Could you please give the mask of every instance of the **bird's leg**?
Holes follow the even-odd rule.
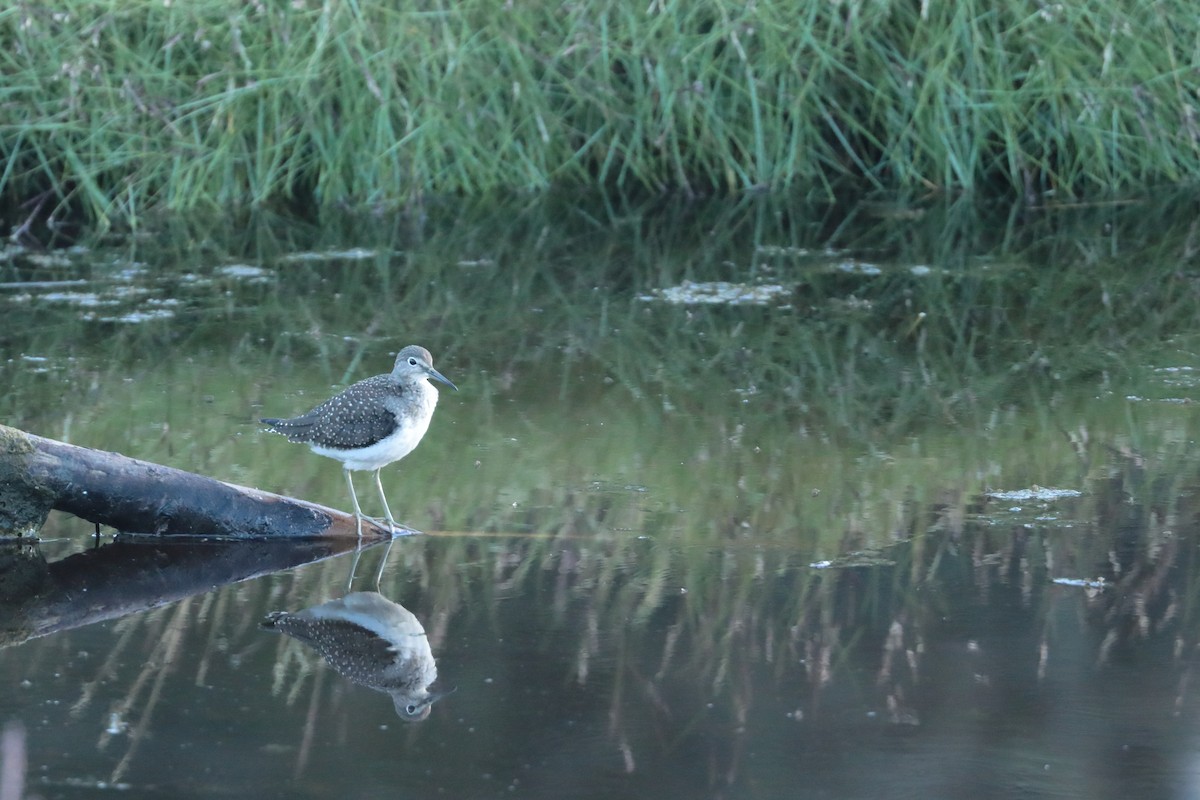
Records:
[[[375,579],[375,592],[381,592],[381,582],[392,546],[395,541],[395,536],[388,541],[383,557],[380,562],[380,566]]]
[[[349,469],[343,469],[352,499],[356,521],[357,534],[360,539],[362,536],[362,522],[363,516],[356,494],[350,471]]]
[[[363,545],[360,539],[355,549],[354,558],[351,566],[346,588],[344,593],[349,594],[352,590],[357,567],[363,550]]]
[[[393,517],[387,502],[382,485],[380,476],[381,468],[375,471],[375,482],[385,511],[386,519],[389,524],[389,531],[394,535],[398,525]]]

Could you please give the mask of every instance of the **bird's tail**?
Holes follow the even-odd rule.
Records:
[[[283,619],[288,616],[288,612],[282,611],[269,612],[264,619],[259,624],[259,628],[263,630],[278,630],[278,623]]]

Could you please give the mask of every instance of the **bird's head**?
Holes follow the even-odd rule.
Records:
[[[402,381],[425,378],[436,380],[449,386],[457,391],[457,387],[433,367],[431,353],[421,346],[411,345],[403,348],[397,355],[393,371],[393,376]]]
[[[453,693],[456,689],[451,689],[444,692],[429,692],[421,689],[419,693],[406,694],[396,693],[392,695],[396,712],[401,719],[407,722],[417,722],[425,720],[430,715],[433,703],[446,696]]]

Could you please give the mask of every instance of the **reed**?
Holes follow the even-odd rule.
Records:
[[[1195,121],[1199,19],[1188,2],[1047,4],[1029,0],[1005,3],[766,3],[621,0],[615,3],[381,2],[139,2],[65,0],[52,6],[23,2],[0,11],[0,155],[0,198],[14,221],[81,216],[103,223],[135,224],[157,208],[190,211],[262,205],[307,209],[393,207],[433,195],[538,189],[554,185],[614,192],[681,190],[689,193],[800,190],[829,196],[843,188],[966,190],[1039,200],[1047,193],[1087,195],[1193,178],[1200,166],[1200,132]]]

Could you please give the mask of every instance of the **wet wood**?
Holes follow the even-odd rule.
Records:
[[[127,541],[115,541],[47,564],[40,548],[11,541],[0,544],[0,649],[45,635],[121,617],[208,592],[217,587],[355,551],[381,543],[374,539],[367,545],[352,537],[328,537],[302,540],[292,539],[221,542],[219,546],[186,538],[128,537]]]
[[[70,513],[91,522],[131,533],[249,538],[298,538],[340,535],[357,536],[354,515],[325,507],[110,452],[68,444],[0,425],[0,531],[27,532],[38,529],[51,509]],[[388,536],[386,528],[364,520],[363,536]]]

